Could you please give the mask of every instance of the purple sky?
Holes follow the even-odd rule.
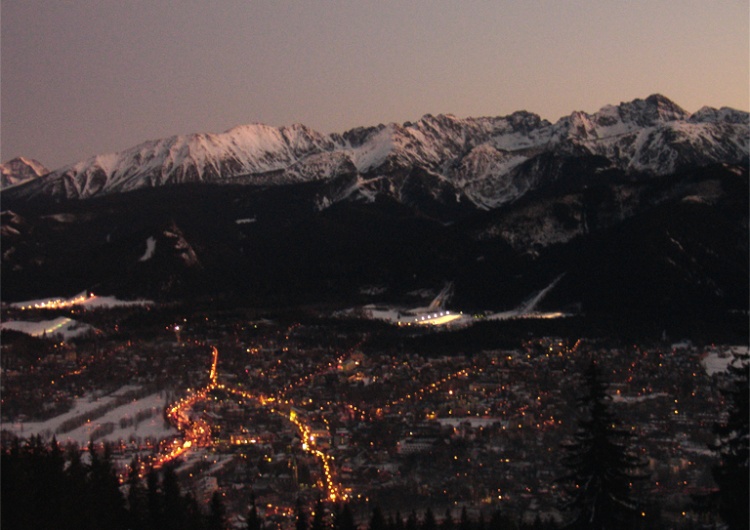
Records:
[[[20,155],[36,159],[52,169],[98,154],[122,150],[146,140],[194,132],[221,132],[241,123],[261,122],[277,126],[301,122],[321,132],[342,132],[352,127],[418,120],[424,114],[452,113],[460,117],[507,114],[526,109],[552,121],[575,110],[594,112],[602,106],[662,92],[691,113],[704,105],[748,110],[750,78],[750,11],[747,0],[646,0],[536,1],[408,0],[393,1],[153,0],[3,0],[0,15],[1,162]]]

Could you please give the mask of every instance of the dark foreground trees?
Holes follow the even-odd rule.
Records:
[[[640,459],[627,448],[629,433],[619,426],[619,422],[609,408],[609,397],[598,366],[593,361],[584,374],[583,382],[584,388],[578,403],[581,414],[573,440],[562,445],[566,452],[562,462],[568,473],[558,480],[565,486],[563,509],[571,515],[565,528],[576,529],[605,529],[620,530],[643,527],[643,521],[647,516],[633,496],[633,483],[646,477],[640,472],[644,465]]]
[[[220,529],[225,527],[220,499],[213,507],[209,518],[201,512],[196,501],[189,495],[182,495],[173,470],[167,468],[160,474],[153,470],[148,473],[145,487],[139,477],[137,461],[132,464],[127,482],[127,495],[123,494],[107,449],[100,451],[90,446],[88,456],[82,459],[80,449],[71,449],[66,456],[56,442],[45,445],[38,436],[25,442],[15,441],[10,446],[2,448],[0,466],[2,508],[0,512],[0,527],[4,530],[53,530],[96,530],[105,529],[160,530],[178,528],[187,530]]]
[[[0,466],[2,508],[0,526],[4,529],[58,529],[75,528],[79,529],[98,528],[125,529],[127,522],[125,500],[122,495],[107,452],[101,455],[94,453],[84,464],[78,450],[70,453],[67,457],[55,441],[50,445],[43,443],[40,437],[33,437],[23,444],[15,440],[10,447],[3,447]]]
[[[714,499],[719,513],[731,530],[750,529],[750,479],[749,462],[750,428],[750,392],[749,377],[750,365],[747,358],[738,357],[728,366],[729,379],[728,384],[722,391],[727,403],[727,420],[715,426],[716,442],[712,447],[720,459],[713,469],[713,473],[718,489]]]

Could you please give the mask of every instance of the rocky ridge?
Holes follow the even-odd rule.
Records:
[[[745,162],[750,152],[747,111],[704,107],[692,115],[660,94],[615,105],[609,105],[592,114],[576,111],[553,124],[525,110],[503,117],[458,118],[451,115],[426,115],[416,122],[354,129],[342,134],[323,135],[302,125],[278,128],[257,124],[236,127],[220,134],[196,134],[146,142],[119,153],[100,155],[56,170],[12,191],[11,198],[47,197],[81,199],[151,187],[193,182],[225,184],[274,185],[326,180],[332,184],[318,199],[319,209],[349,198],[370,200],[382,193],[407,204],[412,200],[415,187],[441,203],[464,202],[482,209],[493,209],[513,201],[558,177],[550,168],[549,159],[562,160],[573,157],[599,157],[599,170],[616,169],[635,176],[666,175],[688,167]]]

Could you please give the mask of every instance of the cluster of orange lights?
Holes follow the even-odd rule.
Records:
[[[459,377],[463,377],[468,376],[468,369],[463,369],[459,371],[449,375],[422,388],[412,393],[407,394],[399,399],[390,402],[385,405],[385,407],[392,407],[404,403],[408,400],[415,399],[420,399],[424,396],[433,393],[439,389],[439,387],[448,382]]]
[[[210,428],[204,420],[191,420],[187,411],[200,401],[205,400],[209,392],[218,386],[217,377],[218,350],[214,347],[211,367],[209,373],[209,385],[197,390],[168,407],[167,412],[167,419],[183,434],[184,442],[180,445],[176,439],[174,446],[166,453],[156,458],[153,465],[157,468],[182,455],[192,447],[200,445],[208,445],[210,438]]]
[[[163,455],[161,455],[152,462],[153,467],[157,469],[167,463],[176,458],[180,456],[192,447],[192,442],[189,440],[185,440],[181,445],[176,439],[174,445],[171,451]]]
[[[346,501],[347,495],[341,492],[340,489],[334,481],[331,462],[334,458],[315,447],[315,438],[311,433],[310,427],[302,422],[299,415],[292,411],[288,417],[289,421],[297,427],[302,441],[302,449],[307,452],[317,457],[321,462],[324,474],[325,484],[328,494],[328,498],[331,502],[335,502],[339,500]]]
[[[217,372],[218,356],[218,350],[216,347],[212,347],[212,364],[209,373],[209,380],[211,385],[216,385],[218,376]]]
[[[20,307],[21,310],[44,309],[59,309],[68,308],[73,306],[82,304],[91,299],[95,298],[95,296],[92,292],[91,294],[81,294],[74,298],[49,300]]]
[[[179,401],[169,406],[167,410],[167,418],[182,433],[184,440],[182,444],[175,440],[168,452],[157,457],[152,463],[156,469],[181,456],[194,447],[210,443],[210,428],[204,420],[191,420],[187,411],[200,401],[205,400],[210,392],[215,389],[220,389],[243,398],[255,401],[264,406],[272,404],[278,400],[274,397],[269,397],[254,395],[240,389],[223,384],[218,382],[218,351],[216,347],[212,347],[212,362],[209,372],[209,382],[207,386],[193,392]],[[293,413],[286,417],[298,428],[303,441],[302,449],[318,458],[322,466],[328,498],[331,502],[346,500],[347,495],[341,492],[339,486],[335,483],[331,464],[333,457],[327,454],[315,446],[315,439],[307,425],[303,423],[299,417]]]

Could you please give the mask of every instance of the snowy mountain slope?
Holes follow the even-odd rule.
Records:
[[[46,174],[50,171],[36,160],[18,157],[0,165],[0,189],[5,189],[11,186],[18,185]]]
[[[362,198],[370,200],[381,193],[405,202],[414,201],[413,189],[438,185],[438,191],[426,193],[434,200],[459,202],[463,201],[485,210],[500,207],[557,178],[543,171],[545,165],[533,162],[539,157],[599,156],[605,158],[611,167],[639,175],[665,175],[689,166],[745,162],[749,155],[748,113],[725,108],[719,110],[706,107],[691,115],[660,94],[616,105],[607,105],[594,114],[576,111],[553,124],[525,110],[503,117],[458,118],[451,115],[427,115],[415,122],[354,129],[342,134],[322,135],[302,125],[278,128],[257,124],[237,127],[220,134],[197,134],[147,142],[119,153],[98,156],[55,171],[13,191],[11,198],[55,197],[80,199],[150,187],[190,182],[259,185],[276,185],[319,180],[333,182],[332,190],[318,199],[321,206],[333,204],[340,200]]]
[[[102,194],[130,191],[138,188],[190,182],[214,182],[249,174],[261,174],[285,169],[310,155],[333,148],[331,140],[301,125],[277,128],[255,124],[236,127],[221,134],[196,134],[146,142],[122,152],[95,156],[89,159],[54,171],[36,183],[35,192],[71,198],[86,198]]]

